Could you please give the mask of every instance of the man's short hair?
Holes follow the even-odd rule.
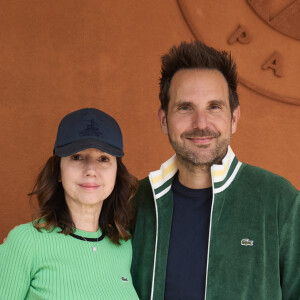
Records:
[[[223,51],[219,51],[211,47],[210,47],[199,41],[195,41],[190,43],[183,42],[178,46],[173,46],[169,51],[169,52],[161,57],[162,64],[161,68],[160,89],[159,97],[161,104],[161,108],[167,113],[170,98],[169,91],[172,78],[177,71],[184,69],[214,69],[220,71],[223,75],[228,85],[230,106],[231,114],[239,105],[239,100],[237,92],[237,78],[236,65],[230,53]]]

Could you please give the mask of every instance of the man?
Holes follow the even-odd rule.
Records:
[[[232,134],[236,131],[240,113],[238,96],[236,91],[237,83],[236,66],[228,53],[215,50],[197,41],[192,43],[182,43],[177,47],[173,47],[168,54],[162,57],[162,73],[160,83],[160,95],[161,107],[158,114],[163,133],[168,135],[170,142],[176,153],[172,158],[163,164],[159,170],[152,172],[140,182],[139,190],[135,198],[138,208],[136,225],[133,241],[133,250],[132,273],[136,289],[141,299],[202,299],[259,300],[300,299],[300,196],[298,191],[283,178],[262,169],[239,162],[229,146]]]

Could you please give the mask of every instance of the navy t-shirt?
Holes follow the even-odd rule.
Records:
[[[176,176],[173,181],[172,188],[174,203],[172,224],[168,255],[166,279],[165,290],[165,300],[187,299],[191,300],[195,299],[199,300],[204,299],[205,290],[206,268],[209,231],[210,217],[212,198],[212,188],[200,189],[191,189],[186,187],[181,184]]]

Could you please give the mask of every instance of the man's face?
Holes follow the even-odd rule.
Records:
[[[236,130],[240,112],[238,106],[231,117],[227,83],[221,72],[216,70],[202,69],[194,69],[192,70],[180,70],[173,76],[169,90],[170,98],[167,115],[164,110],[159,110],[159,117],[163,133],[168,134],[170,142],[180,160],[189,165],[211,165],[214,163],[219,163],[226,154],[228,146],[230,142],[231,136]]]

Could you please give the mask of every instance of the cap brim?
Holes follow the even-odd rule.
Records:
[[[95,148],[100,150],[104,152],[117,157],[121,157],[124,156],[124,152],[122,150],[112,146],[110,144],[104,143],[98,140],[90,139],[83,139],[63,146],[57,147],[54,150],[54,154],[55,154],[61,157],[66,157],[89,148]]]

